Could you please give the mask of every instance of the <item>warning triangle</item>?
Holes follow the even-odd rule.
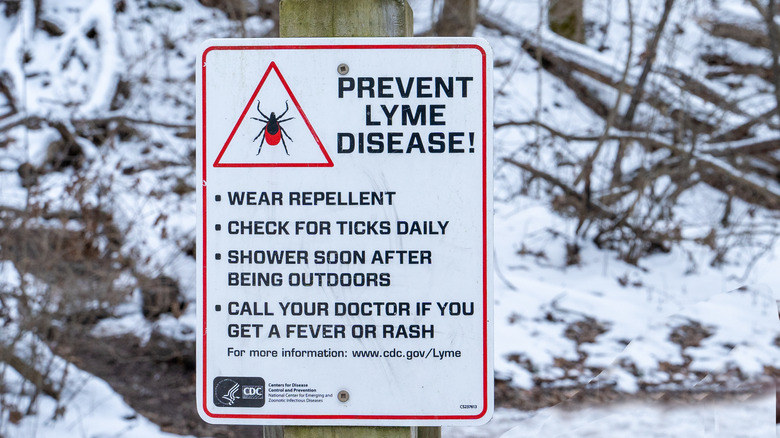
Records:
[[[333,167],[333,163],[323,145],[289,86],[275,63],[271,63],[251,96],[213,164],[214,167]]]

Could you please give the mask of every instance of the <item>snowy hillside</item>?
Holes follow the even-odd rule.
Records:
[[[740,0],[679,0],[671,7],[653,57],[647,54],[664,14],[663,2],[596,0],[585,2],[585,43],[575,43],[546,30],[545,2],[533,0],[481,0],[476,35],[488,40],[495,53],[495,366],[497,415],[493,423],[480,428],[445,428],[444,436],[602,436],[618,430],[625,436],[773,436],[774,387],[780,375],[780,243],[780,125],[766,24],[753,3]],[[230,7],[238,3],[188,0],[20,0],[0,3],[0,437],[153,436],[259,436],[259,430],[204,425],[196,416],[194,395],[195,279],[195,61],[198,44],[211,37],[275,36],[273,5],[251,0],[246,11]],[[411,0],[417,34],[429,36],[442,1]]]

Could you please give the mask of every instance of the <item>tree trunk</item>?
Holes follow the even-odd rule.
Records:
[[[475,28],[477,20],[478,0],[445,0],[442,10],[435,26],[435,33],[439,36],[472,36]]]
[[[566,38],[579,43],[585,43],[585,38],[583,12],[583,4],[584,0],[550,0],[548,12],[549,22],[549,26],[552,31]]]

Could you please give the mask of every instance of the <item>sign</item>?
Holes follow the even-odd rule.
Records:
[[[492,313],[492,53],[486,41],[473,38],[316,39],[210,40],[203,45],[197,71],[198,278],[197,401],[200,416],[207,422],[237,424],[406,425],[480,424],[489,420],[493,409]]]

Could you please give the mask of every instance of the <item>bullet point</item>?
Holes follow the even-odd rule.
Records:
[[[216,224],[215,226],[215,230],[218,231],[222,230],[221,229],[221,225],[220,224]]]
[[[220,310],[221,312],[221,305],[215,305],[215,311],[219,312]]]
[[[216,253],[215,255],[215,259],[217,260],[221,260],[221,255],[220,253]]]
[[[221,195],[215,195],[215,200],[216,202],[220,202],[221,200]]]

